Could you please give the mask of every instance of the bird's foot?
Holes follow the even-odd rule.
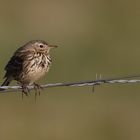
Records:
[[[23,84],[21,85],[22,89],[22,99],[24,94],[27,96],[30,94],[30,91],[27,85]]]
[[[38,94],[39,96],[40,94],[42,89],[43,89],[39,84],[35,83],[34,84],[35,96]]]

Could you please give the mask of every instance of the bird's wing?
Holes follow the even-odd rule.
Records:
[[[20,72],[22,68],[23,59],[21,57],[17,56],[12,56],[8,63],[7,64],[5,68],[6,73],[5,74],[4,78],[7,77],[9,77],[11,74],[11,76],[17,73],[18,72]]]
[[[17,50],[11,58],[5,68],[5,70],[13,69],[17,69],[18,70],[22,69],[22,66],[25,60],[28,59],[29,55],[30,57],[31,51],[25,50],[27,49],[21,49],[21,48]]]
[[[20,69],[22,67],[23,59],[22,57],[16,56],[12,56],[5,68],[5,70],[9,70]]]
[[[23,67],[23,64],[25,60],[29,53],[27,50],[27,52],[25,51],[26,52],[20,51],[15,52],[14,54],[9,61],[5,67],[5,69],[6,73],[4,77],[8,77],[9,75],[14,74],[21,71]]]

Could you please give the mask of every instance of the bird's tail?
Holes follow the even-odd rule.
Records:
[[[1,86],[8,86],[10,83],[9,77],[8,79],[7,77]]]
[[[2,85],[1,86],[1,87],[4,86],[8,86],[10,84],[11,80],[8,78],[6,78]],[[0,88],[0,91],[6,90],[3,88]]]

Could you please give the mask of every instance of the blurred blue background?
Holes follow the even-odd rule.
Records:
[[[48,75],[41,80],[40,83],[70,82],[95,79],[96,73],[101,74],[103,78],[117,77],[131,75],[140,73],[140,67],[139,63],[140,57],[140,15],[140,1],[136,0],[119,0],[115,1],[107,0],[77,0],[73,1],[67,0],[38,0],[40,1],[28,0],[21,1],[15,0],[11,1],[5,0],[0,0],[0,78],[2,84],[4,72],[4,67],[11,56],[16,49],[24,44],[28,41],[34,39],[40,39],[45,40],[51,44],[60,46],[51,52],[53,59],[53,64]],[[54,140],[125,140],[136,140],[140,139],[140,84],[129,84],[123,85],[119,84],[117,85],[105,85],[95,87],[95,91],[93,94],[91,87],[80,87],[50,88],[43,90],[41,96],[37,98],[37,102],[35,103],[33,92],[30,97],[25,97],[22,102],[21,93],[6,93],[0,95],[0,139],[5,140],[47,140],[45,139]],[[14,81],[12,84],[15,85]]]

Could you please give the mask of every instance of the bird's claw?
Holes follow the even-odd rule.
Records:
[[[40,84],[34,83],[34,88],[36,96],[38,92],[39,96],[40,94],[40,90],[44,89],[39,85]]]

